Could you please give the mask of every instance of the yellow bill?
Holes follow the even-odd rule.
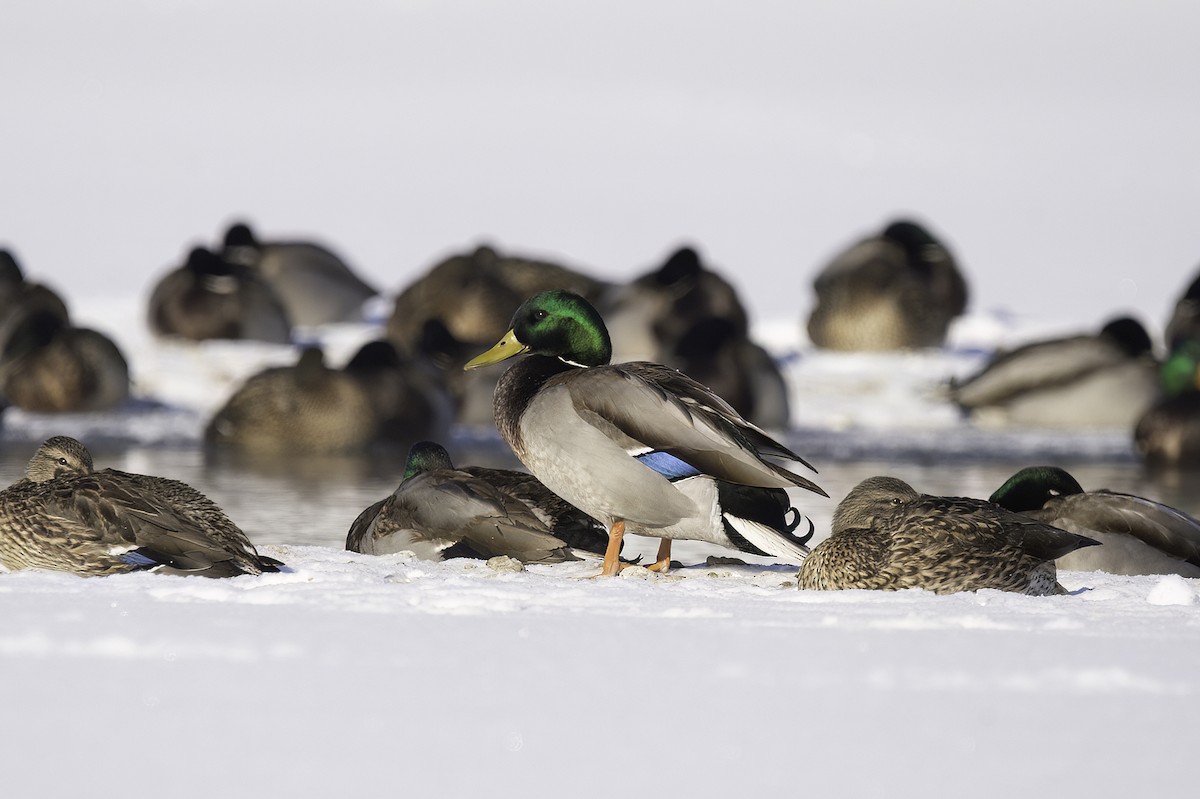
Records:
[[[464,371],[493,364],[525,353],[529,351],[529,347],[517,341],[514,330],[510,330],[497,344],[487,351],[475,357],[464,366]]]

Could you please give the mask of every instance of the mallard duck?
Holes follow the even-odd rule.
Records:
[[[942,346],[950,322],[965,311],[968,288],[951,253],[926,228],[908,219],[892,221],[881,234],[863,239],[838,256],[815,279],[816,302],[806,325],[811,340],[817,347],[845,351],[881,351]]]
[[[61,298],[51,289],[42,284],[28,282],[15,256],[8,249],[0,249],[0,347],[6,339],[6,321],[20,309],[31,304],[57,312],[64,319],[68,317],[67,307]]]
[[[347,536],[346,549],[367,554],[389,554],[408,550],[424,560],[440,560],[452,557],[473,557],[488,558],[505,555],[524,562],[549,563],[577,560],[563,539],[556,537],[531,505],[512,491],[497,486],[491,478],[455,469],[445,449],[431,442],[419,442],[410,449],[402,482],[392,494],[367,508],[354,521]]]
[[[357,380],[372,402],[379,422],[378,436],[393,441],[413,442],[428,437],[441,437],[447,434],[454,417],[452,400],[439,371],[431,364],[401,357],[390,342],[377,340],[365,343],[342,369],[345,374]]]
[[[240,222],[231,225],[224,236],[222,255],[228,261],[248,267],[263,279],[280,299],[292,324],[300,326],[313,326],[338,322],[358,321],[363,318],[363,304],[378,295],[378,291],[359,277],[343,260],[326,248],[312,242],[260,241],[247,224]]]
[[[148,324],[156,335],[177,337],[193,341],[219,339],[263,341],[273,343],[289,343],[291,323],[282,303],[270,286],[254,272],[244,265],[233,263],[202,247],[191,249],[184,265],[169,272],[156,283],[148,303]]]
[[[455,254],[441,261],[399,293],[387,326],[387,336],[403,355],[418,351],[429,321],[437,321],[452,339],[478,350],[502,335],[512,314],[525,298],[543,289],[566,288],[595,302],[611,288],[609,284],[562,265],[513,255],[503,255],[490,246],[481,246],[469,253]]]
[[[1138,496],[1104,490],[1085,492],[1073,476],[1060,467],[1039,466],[1023,468],[1007,480],[990,498],[991,502],[1058,528],[1086,535],[1103,544],[1069,553],[1057,559],[1057,568],[1078,571],[1099,571],[1125,575],[1178,574],[1189,577],[1200,577],[1200,521],[1176,509]]]
[[[1189,340],[1200,340],[1200,275],[1197,275],[1177,302],[1173,310],[1172,315],[1164,330],[1164,338],[1169,349],[1173,351],[1180,345]]]
[[[686,538],[730,545],[726,522],[759,551],[789,557],[804,555],[783,518],[788,503],[770,490],[800,487],[827,496],[816,484],[768,459],[785,459],[812,468],[799,456],[750,423],[710,390],[674,369],[650,361],[610,365],[611,344],[605,324],[593,306],[577,294],[555,289],[532,296],[517,309],[508,332],[494,347],[466,364],[469,369],[528,354],[505,371],[497,386],[494,403],[496,427],[525,466],[552,491],[605,525],[611,533],[602,574],[618,572],[617,552],[626,529],[662,539],[655,569],[667,568],[672,538]],[[736,508],[722,506],[724,495],[715,480],[742,485]]]
[[[92,458],[85,446],[73,438],[56,435],[41,445],[27,466],[26,477],[0,493],[0,564],[10,569],[39,568],[67,571],[83,575],[100,575],[144,570],[165,573],[220,577],[280,571],[281,562],[260,555],[242,532],[210,499],[180,481],[107,469],[94,472]]]
[[[6,321],[0,360],[0,393],[13,405],[31,411],[52,413],[109,410],[123,403],[129,397],[129,372],[127,363],[114,341],[98,331],[73,326],[53,298],[26,303]]]
[[[1173,351],[1160,368],[1160,382],[1161,396],[1149,406],[1138,420],[1134,429],[1135,447],[1148,467],[1155,468],[1195,467],[1200,464],[1200,339],[1184,339],[1177,342]]]
[[[330,454],[363,450],[375,439],[379,426],[372,399],[357,379],[325,364],[323,353],[319,347],[306,347],[295,366],[269,368],[248,378],[215,414],[206,427],[205,438],[208,444],[258,455],[278,455],[290,453]]]
[[[1152,356],[1150,336],[1136,319],[1120,317],[1107,322],[1097,334],[1050,339],[1031,343],[997,355],[980,372],[950,387],[951,399],[984,423],[1053,427],[1130,427],[1153,402],[1158,392],[1157,364]]]
[[[1054,560],[1079,548],[1099,544],[1094,539],[1068,532],[978,499],[921,495],[905,482],[891,477],[872,477],[852,489],[835,510],[830,537],[818,544],[800,567],[799,588],[822,590],[857,589],[890,590],[919,587],[941,594],[990,588],[1034,595],[1065,593],[1057,581]]]
[[[787,393],[781,371],[766,351],[748,338],[748,316],[735,288],[717,272],[705,266],[695,248],[684,246],[674,251],[660,267],[611,292],[600,307],[613,340],[614,362],[649,360],[673,367],[708,387],[754,425],[770,429],[785,429],[789,420]]]

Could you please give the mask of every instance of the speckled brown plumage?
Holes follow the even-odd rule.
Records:
[[[259,555],[241,530],[207,497],[184,483],[169,479],[110,470],[93,472],[91,456],[79,441],[59,436],[45,442],[31,460],[24,478],[0,493],[0,563],[9,569],[40,568],[67,571],[84,575],[100,575],[141,570],[220,577],[278,571],[279,562]]]
[[[1057,581],[1053,559],[1083,546],[1095,545],[1094,540],[1055,528],[978,499],[922,495],[896,478],[874,477],[859,483],[836,508],[831,537],[820,543],[802,565],[799,575],[799,588],[823,590],[856,589],[894,590],[917,587],[942,594],[988,588],[1038,595],[1063,592]]]

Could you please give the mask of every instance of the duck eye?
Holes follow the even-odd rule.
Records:
[[[533,315],[534,319],[539,321],[546,318],[549,315],[547,311],[543,309],[537,309]]]
[[[64,456],[60,456],[57,460],[57,461],[60,465],[64,465],[64,466],[68,464],[68,460]]]
[[[901,498],[897,497],[894,497],[890,500],[892,505],[897,505],[897,506],[901,504]]]

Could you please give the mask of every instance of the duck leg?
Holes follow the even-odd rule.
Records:
[[[659,540],[660,542],[655,562],[646,567],[650,570],[665,574],[670,566],[670,559],[672,543],[672,539],[664,538]]]
[[[620,572],[622,565],[619,561],[619,555],[621,548],[621,544],[625,530],[625,524],[623,520],[616,520],[610,530],[609,539],[604,558],[601,576],[614,576]]]

